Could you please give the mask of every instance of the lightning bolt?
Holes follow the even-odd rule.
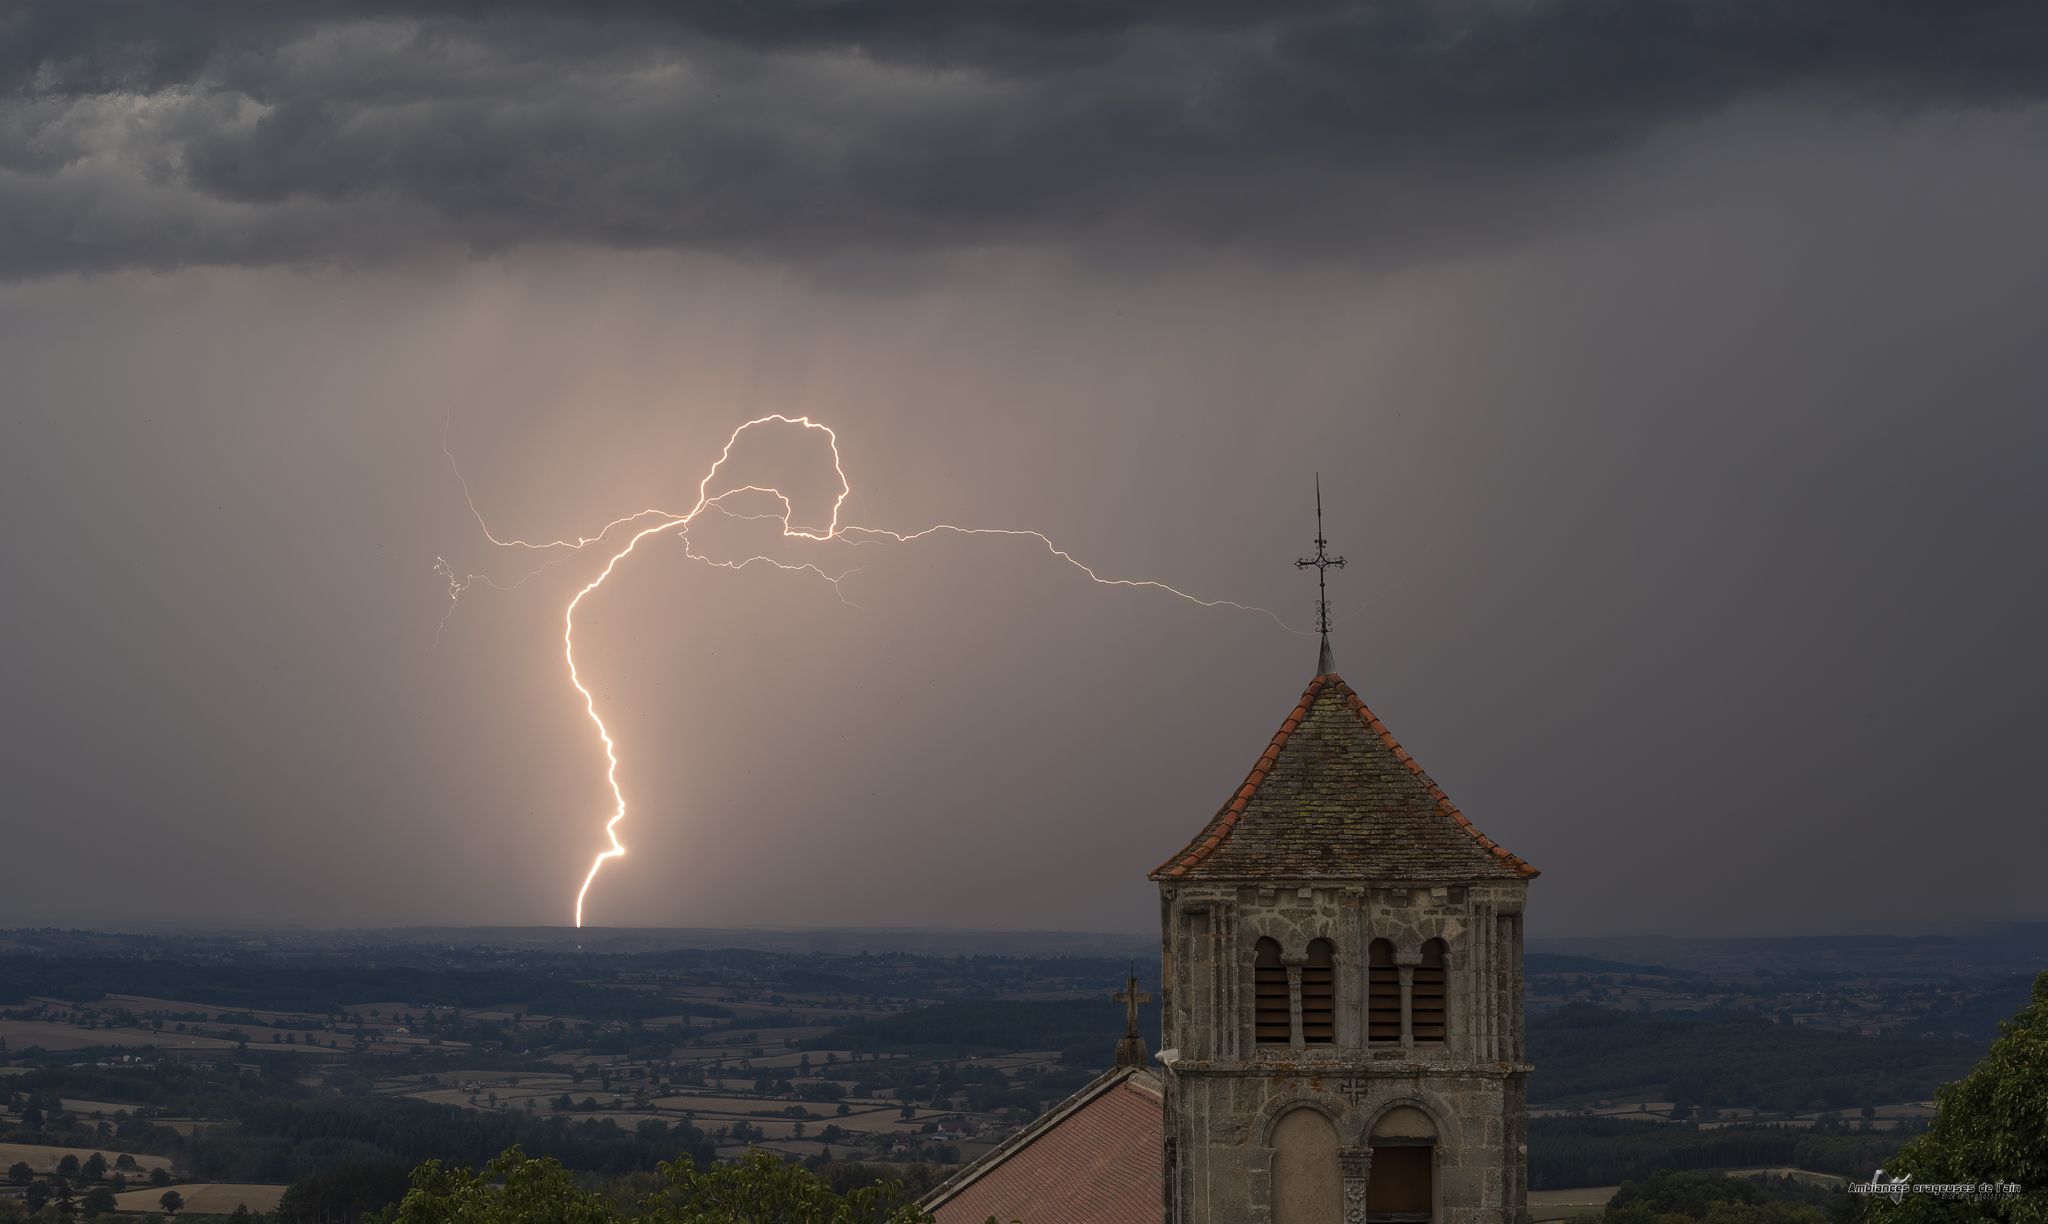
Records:
[[[814,564],[791,565],[759,554],[740,561],[717,561],[689,547],[689,527],[702,515],[712,510],[738,518],[780,520],[783,538],[823,541],[842,539],[854,544],[888,541],[907,544],[938,533],[1030,537],[1099,585],[1156,589],[1205,608],[1228,608],[1261,614],[1289,633],[1307,633],[1288,625],[1270,610],[1226,600],[1205,600],[1158,581],[1104,577],[1035,530],[963,527],[944,523],[907,533],[840,523],[841,510],[851,492],[834,430],[809,418],[771,414],[744,422],[730,433],[718,457],[700,482],[696,502],[686,514],[650,508],[611,520],[594,535],[539,542],[495,536],[479,510],[444,435],[442,444],[474,518],[491,544],[501,548],[555,553],[535,569],[508,585],[474,573],[457,577],[453,566],[437,557],[435,570],[449,581],[450,602],[441,625],[452,615],[461,595],[480,579],[497,590],[511,590],[545,568],[612,537],[622,527],[630,530],[622,547],[611,553],[597,575],[577,591],[564,610],[562,643],[570,684],[575,688],[604,748],[613,807],[603,829],[608,846],[595,856],[574,899],[574,926],[582,927],[585,902],[606,861],[627,854],[616,830],[627,814],[627,803],[617,776],[620,763],[615,744],[578,669],[575,654],[576,612],[646,537],[674,529],[684,539],[688,558],[718,568],[743,569],[758,561],[784,570],[813,572],[836,588],[849,572],[829,574]],[[820,532],[793,526],[794,507],[789,497],[776,488],[745,484],[712,493],[710,487],[744,433],[757,427],[780,424],[818,431],[828,444],[839,485],[828,522]],[[767,494],[781,502],[781,514],[737,515],[719,504],[726,498],[746,493]]]

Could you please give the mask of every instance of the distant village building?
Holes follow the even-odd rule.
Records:
[[[1236,793],[1194,838],[1156,870],[1162,913],[1162,1051],[1150,1059],[1135,1026],[1136,982],[1122,995],[1130,1020],[1115,1068],[934,1190],[923,1202],[941,1224],[1018,1220],[1060,1224],[1526,1224],[1526,1118],[1521,975],[1522,919],[1527,883],[1538,872],[1475,829],[1333,670],[1325,640],[1319,672]]]

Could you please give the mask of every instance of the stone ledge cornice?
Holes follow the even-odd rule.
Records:
[[[1379,1061],[1361,1062],[1200,1062],[1177,1060],[1169,1069],[1175,1076],[1191,1078],[1349,1078],[1402,1079],[1426,1078],[1503,1080],[1525,1077],[1534,1071],[1534,1064],[1512,1063]]]

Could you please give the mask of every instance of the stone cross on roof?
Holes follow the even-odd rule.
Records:
[[[1117,992],[1112,997],[1112,1001],[1126,1004],[1126,1038],[1139,1037],[1137,1006],[1154,1002],[1152,994],[1139,992],[1137,988],[1138,983],[1133,966],[1126,990]]]
[[[1145,1067],[1149,1062],[1149,1052],[1139,1031],[1138,1006],[1155,1002],[1152,994],[1139,992],[1134,963],[1125,990],[1112,994],[1112,1001],[1126,1004],[1126,1032],[1123,1040],[1118,1043],[1115,1065],[1119,1068],[1128,1066]]]

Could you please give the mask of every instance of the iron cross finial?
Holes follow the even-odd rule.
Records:
[[[1335,670],[1329,642],[1331,624],[1326,586],[1326,575],[1328,567],[1344,567],[1347,561],[1342,557],[1331,558],[1327,554],[1323,533],[1319,473],[1316,473],[1315,492],[1317,524],[1316,551],[1314,557],[1297,560],[1297,568],[1316,567],[1318,571],[1318,627],[1321,639],[1318,666],[1318,675],[1330,674]]]

